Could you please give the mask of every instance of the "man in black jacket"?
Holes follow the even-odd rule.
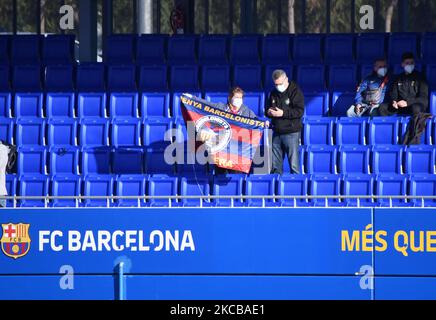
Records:
[[[301,119],[304,114],[304,97],[302,92],[295,82],[289,80],[284,70],[275,70],[272,75],[275,87],[271,92],[266,107],[265,112],[266,116],[272,119],[271,123],[273,132],[272,153],[272,173],[283,174],[283,162],[284,154],[287,156],[292,173],[300,174],[299,148],[302,125]]]
[[[417,114],[420,112],[427,112],[429,100],[428,93],[428,86],[422,74],[415,70],[415,63],[413,53],[405,53],[402,57],[402,65],[404,72],[399,75],[392,85],[390,92],[390,102],[379,110],[380,116],[386,116],[395,114],[404,115],[412,115]]]

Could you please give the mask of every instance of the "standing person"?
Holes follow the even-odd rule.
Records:
[[[380,115],[387,116],[396,114],[403,115],[414,115],[428,110],[429,99],[428,94],[428,85],[421,73],[415,70],[415,62],[413,53],[404,53],[402,57],[402,65],[404,72],[399,75],[392,85],[389,96],[390,100],[387,105],[379,108]]]
[[[388,85],[389,78],[386,60],[384,59],[377,59],[374,63],[373,72],[362,81],[359,86],[355,98],[355,103],[347,110],[347,117],[377,116],[379,106],[385,101],[385,95]]]
[[[304,114],[304,97],[302,92],[298,85],[293,81],[289,81],[285,71],[281,70],[275,70],[272,75],[272,79],[275,85],[275,89],[270,92],[265,111],[266,116],[272,119],[271,123],[273,132],[272,149],[272,173],[283,174],[283,159],[285,154],[287,156],[291,170],[291,173],[300,174],[299,148],[302,125],[301,119]]]

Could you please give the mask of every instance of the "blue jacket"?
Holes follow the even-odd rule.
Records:
[[[385,96],[389,83],[389,79],[390,75],[389,74],[382,78],[377,75],[376,73],[372,73],[372,74],[368,76],[362,81],[357,90],[355,97],[355,104],[364,104],[368,105],[373,104],[380,104],[384,102]]]

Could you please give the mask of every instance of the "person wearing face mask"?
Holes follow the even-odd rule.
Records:
[[[404,53],[402,57],[402,65],[404,72],[399,75],[392,85],[389,95],[390,101],[386,106],[381,107],[379,111],[381,116],[387,116],[395,114],[404,115],[414,115],[428,110],[428,86],[426,81],[420,72],[416,71],[415,66],[415,62],[413,53]]]
[[[304,114],[304,97],[302,92],[298,85],[293,81],[290,82],[284,70],[274,70],[272,77],[275,87],[270,93],[265,110],[265,115],[270,118],[273,132],[272,151],[272,168],[271,173],[283,174],[283,158],[286,154],[291,169],[291,173],[300,174],[299,148],[302,125],[301,119]]]
[[[366,77],[358,86],[355,98],[355,103],[347,111],[347,116],[350,117],[373,116],[378,116],[378,108],[384,102],[386,90],[388,86],[389,77],[386,60],[382,58],[375,61],[372,74]]]

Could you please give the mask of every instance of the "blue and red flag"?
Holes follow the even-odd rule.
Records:
[[[181,96],[182,108],[182,114],[186,124],[193,122],[197,136],[205,132],[208,138],[204,143],[211,159],[216,166],[223,168],[242,172],[249,173],[253,158],[261,140],[266,124],[262,119],[253,119],[237,115],[217,108],[212,104],[187,94]]]

